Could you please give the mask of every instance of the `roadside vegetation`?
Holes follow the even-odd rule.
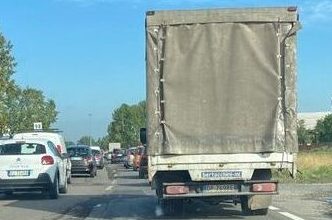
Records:
[[[29,88],[23,88],[14,81],[13,77],[16,65],[15,59],[12,54],[12,44],[0,32],[0,137],[3,135],[10,135],[16,133],[16,132],[32,130],[34,122],[42,122],[44,129],[49,129],[52,123],[56,121],[57,116],[56,105],[54,101],[46,98],[40,90],[28,87]]]
[[[307,151],[303,151],[299,152],[297,160],[297,170],[298,170],[296,178],[294,179],[290,177],[288,171],[278,172],[274,172],[274,178],[279,180],[280,182],[295,183],[332,183],[332,148],[328,146],[324,146]]]
[[[292,179],[287,171],[279,172],[274,172],[274,178],[282,182],[310,183],[332,183],[332,114],[326,116],[322,119],[318,121],[316,126],[313,130],[306,129],[304,121],[300,120],[298,123],[297,134],[298,132],[299,151],[297,161],[297,168],[298,170],[296,179]]]

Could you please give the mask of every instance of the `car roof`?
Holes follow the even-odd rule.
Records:
[[[50,132],[26,132],[22,133],[18,133],[13,136],[15,139],[15,137],[28,136],[41,136],[46,137],[44,136],[51,137],[62,137],[62,135],[58,133]]]
[[[47,142],[51,140],[39,138],[38,139],[34,138],[23,138],[21,139],[14,139],[2,140],[0,143],[2,145],[8,144],[21,143],[25,142],[26,143],[34,143],[38,144],[47,145]]]
[[[87,145],[71,145],[66,148],[91,148]]]

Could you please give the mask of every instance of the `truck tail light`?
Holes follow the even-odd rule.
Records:
[[[275,192],[277,191],[277,187],[276,183],[257,183],[252,185],[252,192]]]
[[[41,161],[42,165],[50,165],[54,164],[54,160],[52,156],[48,155],[44,156],[41,158]]]
[[[188,194],[189,192],[189,188],[190,187],[181,185],[179,186],[167,186],[166,189],[166,194],[172,195],[183,194]]]

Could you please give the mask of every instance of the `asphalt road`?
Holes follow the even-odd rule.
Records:
[[[211,206],[201,202],[194,202],[185,205],[184,213],[172,218],[163,216],[160,209],[156,205],[156,198],[153,191],[152,192],[146,180],[138,179],[138,173],[133,171],[127,170],[119,164],[108,166],[102,170],[98,170],[98,175],[94,178],[82,176],[74,177],[67,194],[63,194],[56,200],[47,199],[37,193],[33,193],[15,194],[9,197],[0,194],[0,220],[20,219],[49,220],[79,220],[136,219],[227,219],[231,220],[240,219],[245,219],[258,220],[262,219],[277,220],[325,220],[332,219],[332,206],[326,201],[332,194],[332,184],[316,185],[281,185],[280,195],[275,197],[270,211],[267,216],[252,216],[250,217],[241,215],[240,205],[236,206],[230,203],[222,204],[218,204]]]

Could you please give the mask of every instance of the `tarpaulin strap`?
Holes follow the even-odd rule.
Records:
[[[166,138],[165,123],[166,125],[165,116],[165,106],[164,87],[164,83],[165,81],[164,76],[164,72],[165,52],[166,38],[167,26],[163,24],[161,25],[160,25],[159,29],[158,42],[161,44],[157,47],[161,49],[160,54],[160,56],[158,61],[159,63],[159,73],[160,81],[159,79],[160,97],[159,103],[160,109],[160,125],[162,130],[163,138],[163,142],[164,146],[166,142]]]

